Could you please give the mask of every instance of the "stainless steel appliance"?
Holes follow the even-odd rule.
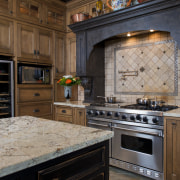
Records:
[[[18,83],[21,84],[50,84],[51,67],[47,66],[33,65],[22,64],[18,64]]]
[[[13,65],[13,61],[7,60],[0,60],[0,118],[4,118],[13,117],[14,115],[14,78]]]
[[[164,127],[163,116],[163,111],[167,111],[172,109],[179,108],[176,106],[171,106],[165,105],[154,110],[150,109],[150,107],[143,105],[134,104],[134,105],[121,106],[118,104],[110,104],[106,103],[102,104],[98,104],[96,103],[86,107],[87,111],[87,126],[92,127],[110,130],[114,131],[114,136],[110,143],[110,165],[111,165],[149,177],[153,179],[163,180],[163,131]]]

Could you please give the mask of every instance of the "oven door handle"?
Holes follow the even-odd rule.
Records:
[[[107,125],[99,124],[88,122],[86,122],[90,125],[100,126],[103,127],[107,127],[111,128],[111,123],[110,123]]]
[[[130,129],[117,127],[116,126],[112,126],[112,128],[123,130],[130,131],[138,133],[141,133],[155,136],[163,137],[163,136],[162,132],[155,132],[157,133],[153,132],[142,131]]]

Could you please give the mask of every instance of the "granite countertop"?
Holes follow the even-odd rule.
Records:
[[[169,111],[163,113],[163,116],[174,117],[180,117],[180,108],[176,109]]]
[[[66,106],[75,107],[86,108],[84,107],[89,105],[89,103],[84,103],[81,101],[70,101],[68,102],[54,102],[54,105],[62,105]]]
[[[42,119],[29,116],[24,116],[12,118],[0,119],[0,177],[2,177],[10,174],[47,161],[64,155],[72,152],[109,139],[113,136],[113,132],[97,129],[66,123],[61,122]]]

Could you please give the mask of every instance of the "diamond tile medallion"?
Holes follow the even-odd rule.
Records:
[[[178,75],[178,60],[177,53],[178,49],[175,41],[171,40],[163,41],[138,45],[116,48],[114,50],[114,85],[115,83],[114,90],[115,94],[142,94],[171,95],[176,95],[178,91],[178,85],[177,81]]]

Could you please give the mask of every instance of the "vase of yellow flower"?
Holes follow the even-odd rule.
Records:
[[[81,81],[78,77],[74,77],[70,75],[66,75],[64,76],[57,81],[58,84],[62,86],[64,86],[64,95],[67,101],[69,101],[72,95],[72,86],[78,84],[82,83],[81,82]]]

